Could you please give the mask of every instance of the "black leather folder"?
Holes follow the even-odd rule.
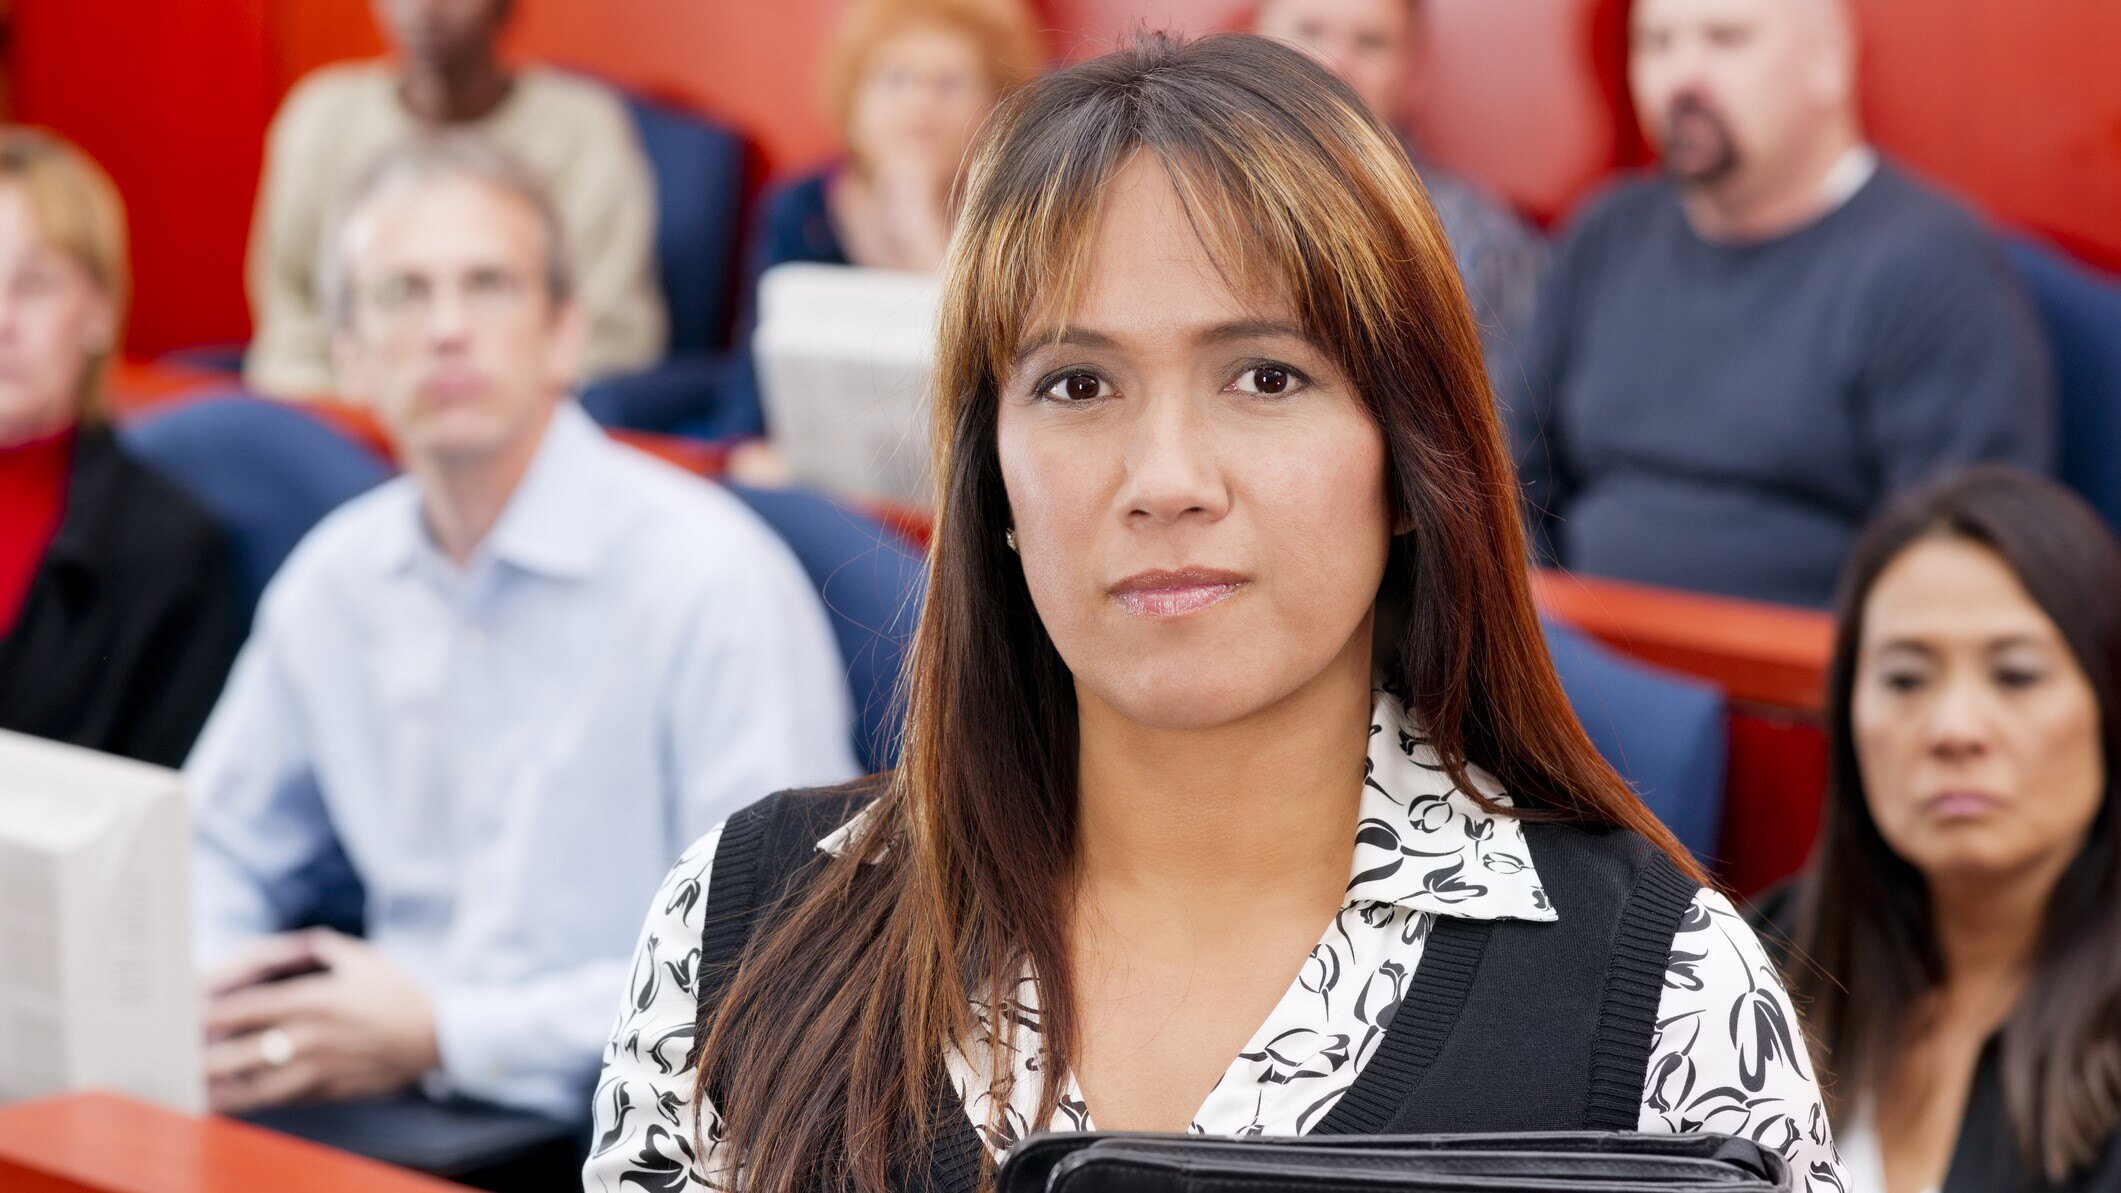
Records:
[[[1782,1156],[1740,1138],[1707,1134],[1560,1133],[1469,1135],[1222,1138],[1197,1135],[1039,1134],[1016,1146],[1003,1161],[999,1182],[1001,1193],[1497,1193],[1791,1193],[1792,1173]]]

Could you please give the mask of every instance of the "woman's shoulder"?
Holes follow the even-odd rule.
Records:
[[[824,264],[848,264],[848,259],[831,217],[828,195],[829,181],[839,167],[829,165],[787,180],[769,189],[763,200],[760,233],[765,242],[767,263],[809,262]]]
[[[751,889],[780,871],[799,869],[813,855],[826,850],[882,792],[892,777],[886,772],[827,787],[785,789],[753,802],[711,828],[688,846],[665,876],[656,906],[666,914],[679,910],[703,909],[718,869],[722,872],[725,890],[736,881]],[[749,889],[738,896],[752,903],[764,890]]]
[[[1544,886],[1556,899],[1566,899],[1571,891],[1581,892],[1576,898],[1610,898],[1620,906],[1652,894],[1665,903],[1685,903],[1703,888],[1679,861],[1643,834],[1622,826],[1561,820],[1526,820],[1523,828]]]
[[[231,566],[228,530],[189,491],[134,457],[108,428],[83,428],[77,445],[75,471],[69,494],[68,517],[93,523],[99,541],[130,569],[162,576],[179,575],[192,584],[201,572],[223,573]]]

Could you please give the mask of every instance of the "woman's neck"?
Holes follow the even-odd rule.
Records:
[[[1367,634],[1360,635],[1364,650],[1346,652],[1319,677],[1274,705],[1234,723],[1205,730],[1167,730],[1135,723],[1085,694],[1081,699],[1078,875],[1085,886],[1137,890],[1146,886],[1190,900],[1242,903],[1300,875],[1344,883],[1351,858],[1364,773],[1371,705]]]
[[[2060,876],[2060,866],[2045,865],[2006,877],[1987,875],[1977,880],[1932,880],[1928,883],[1934,928],[1946,975],[1942,992],[1947,1002],[1976,1017],[2001,1019],[2016,1000],[2034,967],[2052,894]]]

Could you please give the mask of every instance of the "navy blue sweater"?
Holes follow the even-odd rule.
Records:
[[[1704,242],[1685,220],[1675,190],[1661,178],[1626,181],[1589,204],[1564,241],[1541,297],[1522,379],[1502,396],[1537,534],[1560,564],[1589,573],[1784,603],[1824,606],[1859,527],[1888,495],[1965,461],[1993,459],[2051,472],[2056,451],[2052,372],[2033,311],[1993,239],[1967,210],[1885,163],[1848,202],[1811,225],[1765,242],[1738,245]]]

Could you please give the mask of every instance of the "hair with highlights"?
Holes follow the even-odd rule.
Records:
[[[723,1146],[750,1189],[782,1191],[845,1183],[874,1192],[926,1156],[938,1126],[932,1090],[950,1048],[973,1037],[972,1002],[999,1008],[1026,969],[1039,980],[1043,1125],[1063,1090],[1078,1032],[1062,910],[1076,849],[1077,724],[1072,677],[1038,618],[1020,567],[1003,542],[1010,520],[996,442],[1000,386],[1035,313],[1072,310],[1107,184],[1139,153],[1163,165],[1221,269],[1246,286],[1283,286],[1313,341],[1329,346],[1384,434],[1397,537],[1378,598],[1377,649],[1386,683],[1401,693],[1464,792],[1472,763],[1498,775],[1521,816],[1636,828],[1695,875],[1699,869],[1589,744],[1556,680],[1528,588],[1516,482],[1497,427],[1475,329],[1444,234],[1400,148],[1351,91],[1301,53],[1254,36],[1228,35],[1190,42],[1154,35],[1031,84],[1001,105],[974,150],[944,286],[933,397],[935,520],[927,601],[905,675],[903,762],[872,809],[870,829],[753,940],[719,1003],[701,1014],[696,1098],[715,1097]]]
[[[47,130],[22,126],[0,126],[0,184],[21,187],[41,233],[54,248],[86,273],[114,306],[117,323],[108,348],[92,357],[83,372],[77,397],[78,418],[92,424],[106,418],[105,391],[108,371],[123,341],[122,328],[131,288],[126,212],[118,189],[104,169],[74,144]]]

